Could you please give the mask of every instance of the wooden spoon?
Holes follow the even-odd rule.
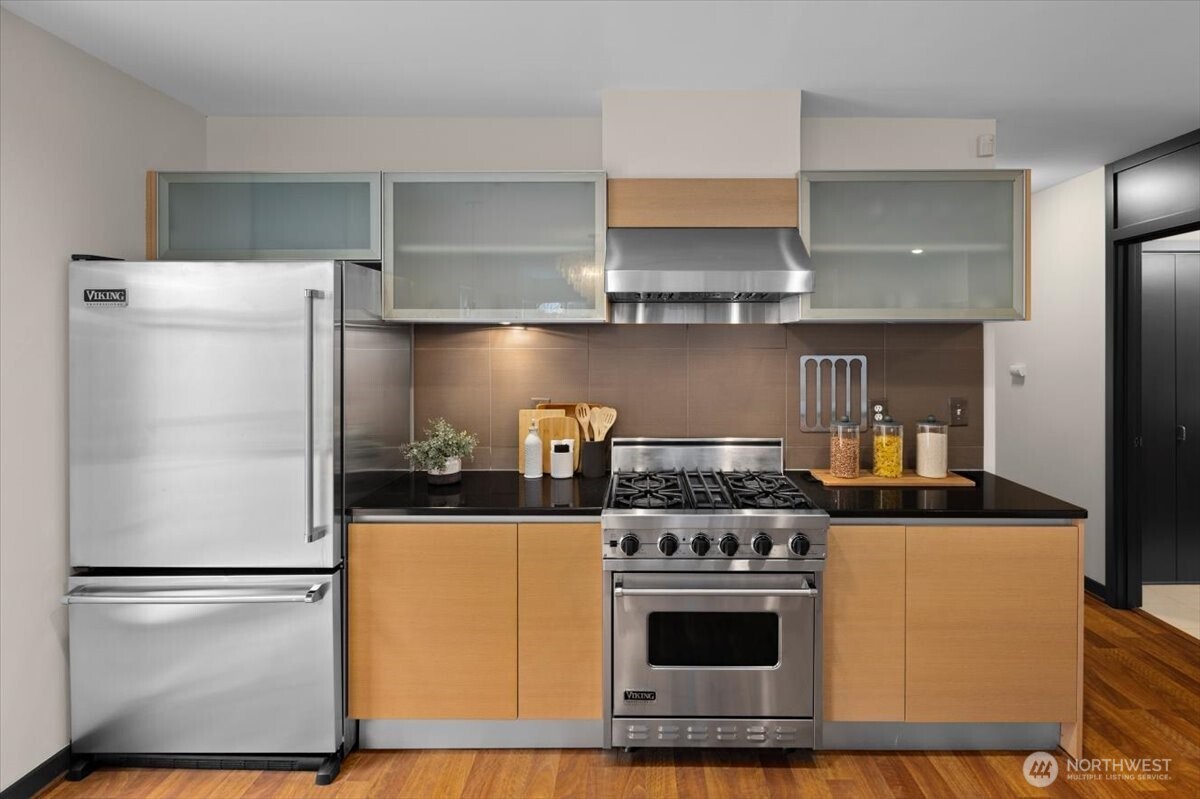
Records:
[[[606,435],[615,423],[618,413],[613,407],[595,407],[590,409],[589,416],[596,441],[603,441]]]
[[[586,403],[578,403],[575,407],[575,416],[579,424],[583,440],[587,441],[591,440],[589,432],[590,406]]]

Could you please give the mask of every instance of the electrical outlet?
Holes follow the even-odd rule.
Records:
[[[949,398],[949,426],[966,426],[969,424],[968,417],[968,404],[966,398],[956,397]]]
[[[887,400],[883,398],[878,399],[871,399],[868,407],[870,421],[875,422],[882,421],[884,417],[888,415],[887,404]]]

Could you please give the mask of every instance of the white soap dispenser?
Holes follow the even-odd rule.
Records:
[[[524,477],[530,479],[541,478],[543,474],[542,453],[542,441],[538,433],[537,422],[535,419],[531,424],[524,442]]]

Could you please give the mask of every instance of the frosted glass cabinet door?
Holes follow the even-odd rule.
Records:
[[[410,321],[515,321],[570,322],[603,320],[605,313],[603,278],[606,186],[603,173],[400,173],[384,175],[384,315],[391,319]]]
[[[807,318],[905,320],[999,320],[1024,318],[1026,305],[1026,172],[1013,170],[943,172],[839,172],[807,173],[802,176],[802,233],[811,253],[816,290],[802,299],[802,315]]]
[[[157,193],[157,237],[159,258],[183,260],[272,259],[380,259],[380,173],[159,173]]]

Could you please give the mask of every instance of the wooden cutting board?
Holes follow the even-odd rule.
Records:
[[[922,488],[973,487],[975,481],[951,471],[946,478],[930,478],[918,476],[915,471],[905,470],[899,478],[878,477],[867,471],[856,478],[844,478],[834,477],[829,469],[813,469],[809,472],[826,487],[901,488],[909,487]]]
[[[578,402],[570,403],[539,403],[536,409],[543,410],[559,409],[569,416],[574,416],[576,406],[584,403]]]
[[[573,470],[578,470],[581,454],[580,429],[576,418],[565,416],[561,417],[554,416],[538,419],[539,436],[543,439],[543,473],[550,473],[550,451],[552,439],[574,439],[573,458]]]
[[[565,411],[560,409],[519,409],[519,414],[517,448],[518,454],[518,471],[524,472],[524,441],[529,431],[531,421],[549,417],[565,417]],[[548,471],[548,461],[544,457],[543,462],[544,469]]]

